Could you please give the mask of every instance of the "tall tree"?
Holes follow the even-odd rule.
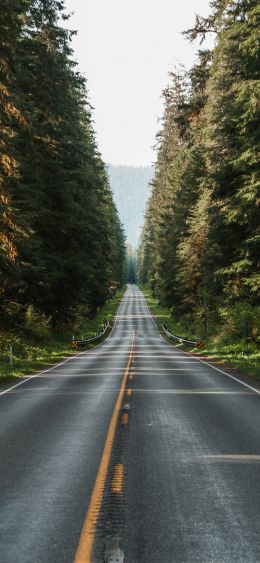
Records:
[[[123,236],[109,187],[104,165],[97,149],[92,124],[91,108],[88,103],[85,80],[78,72],[73,61],[70,43],[72,33],[61,26],[61,20],[67,20],[63,1],[53,0],[34,0],[24,5],[25,9],[16,39],[13,43],[15,62],[15,71],[11,77],[11,82],[18,94],[25,126],[20,128],[15,137],[15,148],[19,157],[19,173],[13,174],[13,186],[10,192],[10,204],[25,220],[28,236],[16,238],[16,259],[14,280],[9,276],[9,301],[17,302],[23,311],[30,305],[51,318],[55,327],[70,321],[83,310],[93,313],[106,299],[110,282],[117,275],[122,279],[123,257]]]
[[[153,191],[147,213],[147,219],[139,253],[146,268],[146,276],[161,299],[174,309],[176,315],[203,319],[207,329],[210,316],[216,319],[226,310],[231,311],[232,307],[245,302],[252,305],[256,305],[259,288],[259,161],[257,154],[259,143],[259,66],[258,31],[260,15],[259,4],[254,0],[216,0],[211,3],[212,12],[206,20],[197,16],[194,28],[187,33],[193,39],[213,31],[217,34],[216,45],[212,53],[200,51],[198,63],[186,74],[187,88],[182,81],[182,98],[178,99],[177,87],[168,90],[169,100],[165,106],[164,125],[161,133]]]
[[[257,147],[259,143],[259,103],[259,51],[256,47],[260,16],[259,4],[254,0],[228,2],[222,27],[214,54],[211,76],[208,85],[208,93],[209,99],[206,111],[205,144],[207,155],[207,166],[212,188],[211,224],[209,234],[210,241],[218,241],[219,257],[214,264],[222,281],[227,302],[238,299],[253,299],[259,289],[259,223],[258,219],[259,187],[259,159],[257,159]]]
[[[10,279],[14,279],[16,275],[17,240],[26,235],[27,227],[23,212],[19,213],[13,204],[12,194],[19,179],[20,171],[20,154],[18,148],[18,137],[27,126],[27,122],[23,112],[21,96],[16,84],[17,59],[16,48],[21,32],[26,10],[29,4],[28,0],[3,0],[0,11],[0,34],[1,38],[0,51],[0,273],[1,277],[0,292],[0,313],[3,317],[7,306],[9,285]]]

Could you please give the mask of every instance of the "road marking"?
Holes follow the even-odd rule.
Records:
[[[110,382],[112,380],[111,376],[114,375],[118,376],[123,373],[121,367],[119,371],[120,372],[113,374],[115,373],[78,373],[72,372],[67,374],[61,373],[63,374],[47,375],[41,375],[37,377],[37,379],[46,381],[50,380],[54,382],[58,380],[57,379],[61,378],[76,379],[83,378],[85,379],[89,377],[95,379],[102,377],[107,377]]]
[[[82,391],[58,391],[56,387],[54,388],[50,388],[51,392],[52,390],[52,395],[64,395],[68,396],[75,395],[83,396],[94,395],[100,396],[104,395],[113,394],[117,391],[119,391],[119,389],[106,390],[98,391],[86,391],[88,392]],[[49,390],[46,388],[45,388],[38,389],[30,389],[13,391],[10,393],[11,395],[16,394],[16,395],[24,393],[28,391],[33,393],[38,392],[42,394],[43,392],[47,392]]]
[[[118,538],[109,537],[107,538],[106,538],[104,543],[105,547],[105,555],[104,553],[106,563],[111,562],[111,563],[115,562],[122,563],[124,562],[124,552],[120,547]]]
[[[254,394],[250,391],[238,391],[222,390],[218,391],[214,390],[195,390],[179,389],[175,390],[169,389],[150,389],[138,388],[140,389],[135,389],[135,393],[143,393],[174,394],[200,394],[243,395],[249,395],[254,397]],[[120,389],[107,389],[100,391],[81,391],[69,390],[58,391],[56,387],[51,387],[39,388],[31,388],[24,390],[12,391],[11,394],[20,394],[26,391],[33,392],[41,392],[54,391],[53,395],[81,395],[79,396],[91,395],[89,396],[95,395],[99,396],[113,393],[114,394],[117,390],[119,393]],[[122,418],[122,423],[127,424],[128,420]]]
[[[124,477],[124,468],[123,464],[118,464],[116,465],[115,465],[111,489],[113,493],[122,494],[123,489]]]
[[[0,391],[0,396],[2,396],[6,394],[19,386],[24,384],[29,381],[38,377],[45,373],[49,372],[58,367],[71,360],[76,358],[78,356],[74,356],[54,366],[53,367],[38,373],[32,376],[28,377],[22,381],[5,390],[1,392]],[[79,353],[81,354],[85,353],[83,352]]]
[[[153,317],[150,312],[147,302],[143,293],[144,292],[140,292],[142,297],[143,300],[144,298],[144,304],[146,308],[148,315],[152,321],[155,327],[157,332],[160,334],[156,323]]]
[[[118,319],[121,320],[127,320],[127,321],[131,319],[147,318],[148,315],[144,313],[140,313],[142,314],[131,314],[119,315]]]
[[[25,378],[20,382],[5,390],[1,392],[0,393],[0,397],[10,392],[14,389],[20,386],[33,379],[38,378],[40,379],[44,374],[50,372],[55,369],[67,362],[73,359],[77,358],[77,356],[72,357],[74,358],[70,358],[48,369],[38,373],[32,376]],[[76,377],[80,377],[92,376],[92,374],[88,373],[84,374],[73,371],[72,374],[60,374],[59,373],[49,376],[50,378],[57,377],[71,377],[71,375],[74,375]],[[93,376],[97,376],[112,375],[110,374],[103,373],[99,374],[94,373]],[[115,369],[111,371],[120,370],[121,372],[121,368],[113,368]],[[86,352],[82,352],[79,354],[83,354]]]
[[[120,359],[120,357],[125,357],[125,356],[127,353],[127,351],[124,352],[119,354],[116,356],[114,352],[108,353],[104,351],[104,353],[100,354],[93,354],[92,352],[91,356],[89,353],[86,357],[87,358],[79,358],[79,359],[84,361],[89,360],[91,363],[92,359],[100,358],[99,359],[115,357]],[[85,352],[86,354],[88,353],[86,352]],[[188,361],[187,359],[186,361]]]
[[[26,378],[23,378],[23,380],[9,388],[5,390],[0,392],[0,397],[8,393],[17,387],[24,384],[28,381],[37,378],[43,374],[47,373],[72,360],[79,359],[81,355],[89,356],[88,351],[83,351],[76,354],[59,363],[54,364],[51,368],[46,369]],[[95,346],[95,350],[102,346],[106,346],[107,342],[111,337],[116,327],[117,323],[118,316],[121,308],[126,300],[127,294],[125,294],[118,308],[117,313],[114,318],[114,323],[111,331],[107,338],[101,343]]]
[[[127,424],[128,422],[128,413],[124,413],[121,419],[121,424]]]
[[[147,368],[142,368],[136,367],[134,373],[133,371],[133,375],[142,375],[140,374],[147,375],[164,375],[164,372],[168,371],[171,372],[171,371],[176,372],[180,371],[182,372],[186,372],[186,375],[190,376],[201,375],[205,375],[198,371],[198,372],[194,371],[194,367],[192,367],[192,372],[188,371],[188,368],[151,368],[153,367]],[[179,374],[175,373],[172,375],[177,375]],[[161,373],[156,373],[158,372],[163,372]],[[167,375],[171,375],[170,373]]]
[[[127,396],[131,396],[132,394],[132,389],[128,389],[127,392]]]
[[[127,354],[129,349],[129,348],[127,349],[123,349],[119,351],[115,351],[113,350],[109,351],[109,350],[103,352],[107,355],[115,356],[119,355]],[[96,357],[96,355],[100,355],[93,351],[88,354],[88,358]]]
[[[189,375],[194,375],[194,371],[193,373],[187,372],[187,366],[186,368],[159,368],[155,367],[155,368],[150,367],[144,368],[136,367],[135,370],[135,374],[138,374],[144,371],[148,371],[150,373],[155,372],[157,372],[152,374],[155,375],[160,375],[156,373],[160,371],[162,372],[169,371],[181,372],[184,371],[188,373],[186,374]]]
[[[249,462],[251,461],[255,461],[260,462],[260,455],[250,454],[220,454],[212,455],[208,454],[210,455],[204,455],[196,456],[195,460],[196,459],[198,460],[213,461],[232,462],[245,461]]]
[[[260,390],[244,382],[230,374],[213,365],[198,358],[196,358],[196,361],[206,365],[219,372],[223,374],[240,384],[248,388],[252,391],[260,395]],[[152,320],[156,327],[158,334],[159,332],[158,328],[150,312],[147,304],[145,299],[146,307],[147,305],[147,310]],[[190,358],[194,358],[194,356],[193,356],[188,352],[183,351],[183,354],[187,354]],[[171,346],[170,344],[167,345]]]
[[[54,378],[60,376],[73,376],[77,377],[90,375],[95,376],[111,376],[115,374],[116,372],[116,375],[122,374],[122,367],[106,368],[94,368],[91,366],[87,366],[84,368],[80,368],[77,372],[77,369],[68,371],[67,370],[55,372],[53,375],[45,376],[46,375],[41,376],[46,378],[50,377]],[[40,374],[37,376],[40,377]]]
[[[160,362],[168,362],[172,363],[176,365],[180,365],[184,364],[187,366],[193,364],[193,365],[197,363],[196,360],[192,359],[183,360],[179,359],[175,359],[174,357],[165,357],[165,356],[160,358]],[[153,358],[150,357],[152,362]]]
[[[124,375],[121,387],[110,423],[107,436],[96,479],[92,492],[91,497],[79,542],[79,543],[75,557],[74,563],[91,563],[91,557],[97,524],[101,507],[106,479],[111,456],[116,427],[119,415],[131,364],[133,355],[135,336],[135,332],[133,332],[131,349],[129,354],[128,363]]]
[[[249,395],[254,396],[253,392],[245,391],[220,390],[202,389],[193,390],[191,389],[174,389],[176,390],[168,389],[144,389],[140,388],[135,390],[135,394],[142,393],[167,394],[180,395],[178,394],[189,395],[209,395],[214,394],[219,395]]]
[[[239,379],[215,366],[198,358],[196,358],[197,362],[199,362],[206,365],[219,372],[225,375],[235,381],[246,387],[252,391],[260,395],[260,390],[244,382]],[[184,352],[185,354],[190,355],[188,352]]]
[[[122,373],[123,370],[122,367],[116,367],[116,366],[112,368],[106,367],[104,369],[104,366],[99,368],[92,367],[87,365],[86,367],[80,367],[76,368],[73,370],[68,369],[60,370],[54,373],[54,374],[50,376],[53,377],[57,375],[76,375],[74,376],[81,375],[87,375],[88,373],[96,375],[102,374],[100,375],[110,375],[114,374],[115,371]],[[37,374],[38,378],[41,374],[40,372]],[[112,372],[113,373],[108,373],[108,372]]]

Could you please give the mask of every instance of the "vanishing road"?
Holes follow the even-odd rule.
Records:
[[[143,295],[137,287],[129,285],[117,316],[112,334],[103,344],[23,381],[0,389],[0,428],[1,450],[0,493],[0,563],[85,563],[89,562],[162,563],[260,563],[260,387],[258,383],[195,358],[169,344],[162,339],[147,308]]]

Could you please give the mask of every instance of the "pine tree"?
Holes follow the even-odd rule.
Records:
[[[156,282],[154,287],[163,302],[174,308],[176,312],[183,310],[184,290],[179,273],[180,265],[179,248],[188,233],[189,214],[197,199],[200,180],[203,173],[204,162],[200,135],[198,135],[201,113],[206,101],[205,88],[209,72],[210,56],[209,51],[200,51],[198,64],[189,72],[172,74],[172,85],[165,92],[165,109],[163,129],[159,138],[160,142],[154,182],[154,187],[147,214],[146,234],[143,241],[143,262],[147,263],[146,255],[148,246],[144,240],[153,237],[156,260],[149,260],[154,270],[154,275],[148,272],[152,285],[155,278]],[[149,250],[153,253],[151,242]]]
[[[7,146],[4,136],[8,137],[10,157],[4,159],[5,169],[4,199],[0,200],[5,206],[3,217],[6,225],[2,236],[9,261],[13,259],[12,270],[6,268],[7,301],[17,303],[18,308],[25,311],[31,306],[51,319],[54,327],[70,322],[83,311],[92,315],[107,297],[109,284],[117,277],[120,284],[122,277],[124,246],[123,235],[111,194],[104,166],[97,149],[92,124],[91,108],[87,99],[85,79],[78,73],[73,60],[70,42],[72,33],[61,26],[60,21],[67,19],[64,9],[64,2],[55,0],[34,0],[16,4],[25,8],[13,13],[14,3],[8,3],[10,10],[10,24],[16,37],[7,47],[16,62],[8,77],[13,90],[1,89],[2,95],[8,98],[4,115],[8,125],[1,132],[1,142]],[[21,224],[14,221],[15,212],[26,225],[26,234],[22,232]],[[16,98],[19,102],[19,111],[14,104]]]
[[[257,102],[259,95],[259,52],[256,48],[256,39],[260,13],[258,3],[254,1],[229,2],[223,27],[219,36],[213,59],[212,74],[208,87],[209,101],[206,114],[206,147],[208,158],[208,169],[212,187],[212,218],[209,236],[212,241],[218,241],[219,257],[215,264],[223,284],[227,302],[237,299],[254,299],[254,295],[259,288],[258,264],[259,248],[258,211],[257,202],[259,198],[259,166],[256,154],[259,138],[259,110]]]
[[[259,142],[259,44],[257,35],[260,11],[258,3],[254,0],[215,0],[212,4],[212,13],[206,20],[197,16],[194,29],[188,32],[189,38],[203,37],[211,30],[217,34],[216,46],[212,53],[200,51],[198,64],[187,74],[188,87],[182,88],[182,101],[177,101],[177,89],[169,90],[169,99],[165,108],[164,126],[161,133],[153,193],[148,207],[146,224],[139,253],[145,273],[161,299],[174,309],[175,315],[191,319],[196,317],[203,321],[207,333],[211,317],[216,322],[237,310],[236,323],[240,313],[246,315],[252,305],[257,303],[259,284],[259,162],[256,155]]]
[[[23,111],[21,94],[16,85],[16,76],[17,66],[16,47],[20,37],[26,10],[29,4],[28,0],[3,0],[0,9],[0,34],[1,38],[0,51],[0,280],[0,317],[5,321],[7,310],[10,310],[10,285],[17,280],[17,241],[27,235],[28,229],[24,214],[19,212],[13,203],[13,192],[19,180],[21,159],[18,138],[28,126],[26,118]]]

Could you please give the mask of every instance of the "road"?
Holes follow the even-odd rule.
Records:
[[[1,452],[0,487],[0,559],[1,563],[71,563],[124,561],[128,563],[251,563],[260,562],[260,387],[258,383],[212,364],[205,363],[169,344],[162,339],[149,312],[143,295],[137,287],[129,285],[117,315],[112,334],[103,344],[23,381],[0,389],[0,430]]]

